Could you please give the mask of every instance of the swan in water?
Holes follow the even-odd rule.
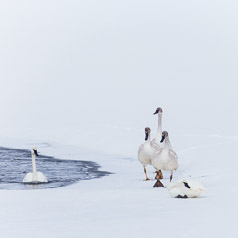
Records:
[[[39,172],[37,172],[36,168],[36,164],[35,157],[38,156],[39,156],[36,148],[33,148],[31,152],[32,156],[32,166],[33,170],[32,174],[31,172],[26,174],[23,180],[23,183],[47,183],[48,181],[46,177],[43,173]]]
[[[162,148],[156,151],[154,154],[152,161],[152,163],[155,169],[158,171],[158,170],[171,171],[170,182],[172,181],[173,173],[174,170],[177,170],[178,166],[178,159],[177,155],[172,149],[171,142],[170,144],[168,133],[167,131],[163,131],[162,136],[161,143],[164,142],[164,148]],[[163,187],[163,185],[160,181],[158,177],[157,179],[157,181],[154,186],[155,187]]]
[[[205,190],[202,185],[198,182],[194,180],[183,180],[172,183],[170,183],[167,187],[170,193],[170,196],[174,198],[195,198],[200,196],[201,192],[202,192]]]
[[[156,136],[152,141],[153,146],[159,146],[159,148],[163,148],[164,147],[164,143],[161,143],[162,135],[162,115],[163,111],[162,108],[158,107],[155,112],[154,115],[158,114],[158,125],[157,134]],[[156,175],[155,178],[158,179],[163,179],[163,175],[161,170],[157,170],[159,171],[156,171]]]
[[[145,143],[140,146],[138,150],[138,159],[142,165],[144,169],[145,177],[146,175],[146,180],[150,180],[147,175],[147,173],[146,169],[147,165],[152,163],[152,158],[154,154],[154,153],[159,147],[157,145],[153,146],[151,142],[150,136],[151,130],[149,127],[146,127],[145,130]]]

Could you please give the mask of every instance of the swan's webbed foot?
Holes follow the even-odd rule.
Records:
[[[155,178],[156,180],[161,179],[163,179],[163,175],[161,170],[155,172],[156,174]]]
[[[181,198],[184,199],[189,197],[186,195],[178,195],[174,198]]]
[[[159,179],[163,179],[163,175],[161,170],[158,171]]]
[[[164,186],[159,179],[158,179],[154,185],[153,187],[164,187]]]

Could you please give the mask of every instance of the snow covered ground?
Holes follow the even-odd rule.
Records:
[[[224,137],[213,135],[174,135],[174,141],[182,141],[176,149],[179,155],[180,168],[175,174],[174,180],[185,178],[194,178],[200,181],[206,188],[206,192],[198,199],[171,199],[166,188],[152,188],[155,181],[145,182],[143,170],[136,158],[136,150],[134,156],[129,156],[106,154],[100,152],[83,150],[78,147],[55,144],[45,147],[35,141],[41,153],[60,156],[63,158],[92,160],[98,162],[105,170],[115,173],[109,176],[99,179],[81,182],[68,187],[56,189],[25,191],[0,191],[0,200],[2,205],[1,214],[1,234],[5,237],[44,237],[96,237],[128,237],[135,236],[140,237],[158,235],[171,237],[175,236],[180,237],[207,237],[214,236],[219,237],[226,236],[235,237],[238,206],[236,200],[238,190],[236,185],[237,175],[234,168],[238,165],[237,159],[226,156],[234,154],[238,142],[238,138]],[[30,144],[15,141],[14,147],[25,147]],[[165,174],[164,185],[168,184],[169,174]],[[154,178],[153,170],[149,168],[149,177]],[[0,144],[4,144],[2,138]]]
[[[48,237],[52,238],[91,237],[151,237],[155,236],[172,237],[236,237],[237,205],[238,188],[236,168],[238,164],[236,149],[238,141],[238,112],[236,105],[238,98],[237,90],[238,34],[236,30],[238,21],[237,11],[238,5],[235,0],[167,1],[150,0],[104,1],[91,0],[85,1],[70,0],[66,2],[62,0],[24,1],[13,0],[0,2],[0,81],[1,85],[0,102],[1,115],[0,124],[0,146],[29,149],[35,145],[41,153],[63,159],[91,160],[100,164],[102,169],[114,173],[100,179],[81,182],[68,187],[56,189],[24,191],[10,191],[0,190],[0,236],[9,238]],[[163,107],[163,129],[168,130],[174,149],[178,154],[180,166],[173,179],[195,178],[203,184],[206,190],[199,199],[172,199],[165,188],[153,189],[154,180],[145,183],[143,170],[137,159],[137,149],[144,139],[144,128],[150,126],[154,137],[157,126],[157,117],[152,115],[157,106]],[[154,178],[153,169],[149,168],[149,177]],[[169,175],[165,174],[164,185],[168,184]]]

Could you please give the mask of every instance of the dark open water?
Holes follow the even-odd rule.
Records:
[[[14,190],[35,189],[55,188],[60,187],[67,186],[75,183],[81,180],[86,180],[98,178],[111,174],[109,172],[97,170],[101,167],[97,163],[89,161],[71,160],[64,160],[42,155],[36,157],[36,161],[37,171],[42,172],[47,178],[49,182],[47,183],[35,185],[23,184],[23,179],[26,173],[32,172],[32,167],[31,150],[11,149],[0,147],[0,189]]]

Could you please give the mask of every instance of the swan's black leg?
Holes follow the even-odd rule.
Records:
[[[170,182],[172,181],[173,175],[173,171],[171,171]]]

